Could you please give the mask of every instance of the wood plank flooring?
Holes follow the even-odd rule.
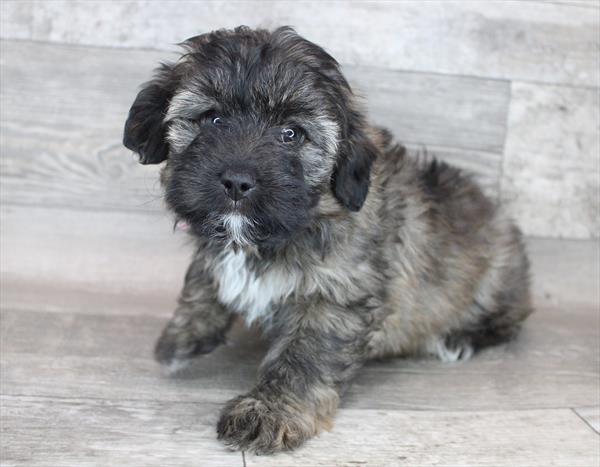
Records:
[[[2,310],[0,316],[0,385],[2,421],[2,465],[28,466],[93,465],[151,466],[180,465],[226,466],[243,465],[241,454],[229,452],[216,441],[214,429],[220,407],[226,400],[249,389],[265,346],[257,332],[236,325],[227,345],[196,361],[187,371],[169,377],[151,360],[151,346],[172,309],[177,290],[156,290],[148,283],[148,292],[109,292],[111,284],[97,284],[96,290],[82,290],[65,282],[37,286],[4,272],[2,276]],[[597,302],[598,267],[596,242],[533,240],[529,243],[533,258],[537,309],[515,342],[485,351],[466,363],[446,364],[433,360],[395,359],[367,364],[344,397],[333,432],[323,434],[296,452],[270,458],[245,456],[246,465],[308,466],[357,465],[532,465],[597,466],[599,461],[598,415],[600,408],[600,326]],[[576,275],[576,269],[584,272],[577,286],[570,285],[571,294],[560,294],[560,281]]]

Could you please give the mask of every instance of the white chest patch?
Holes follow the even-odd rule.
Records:
[[[250,324],[257,319],[268,319],[273,305],[284,301],[294,292],[299,282],[299,274],[279,269],[269,269],[257,276],[255,272],[249,269],[246,264],[246,254],[242,251],[230,251],[223,255],[215,268],[215,279],[218,285],[218,298],[221,303],[240,313],[244,314],[246,322]]]

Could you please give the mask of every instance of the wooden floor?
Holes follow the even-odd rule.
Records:
[[[169,377],[151,360],[151,347],[170,311],[177,291],[168,294],[153,288],[137,293],[91,291],[65,282],[44,287],[5,272],[2,277],[1,348],[1,458],[3,466],[165,466],[169,465],[248,466],[418,465],[599,466],[600,326],[598,304],[598,243],[580,241],[530,240],[530,249],[534,264],[536,309],[517,342],[486,351],[467,362],[452,365],[435,361],[397,360],[367,364],[344,398],[333,431],[321,435],[297,451],[270,457],[256,457],[228,451],[216,441],[215,426],[220,406],[230,398],[250,388],[264,347],[257,335],[238,326],[233,333],[230,344],[197,361],[187,372]]]

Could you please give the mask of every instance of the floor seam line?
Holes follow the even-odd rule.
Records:
[[[597,431],[583,416],[579,414],[575,408],[571,407],[570,406],[570,410],[593,431],[593,433],[599,436],[600,436],[600,432]]]

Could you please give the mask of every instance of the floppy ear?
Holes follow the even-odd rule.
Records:
[[[141,164],[156,164],[166,160],[168,153],[168,144],[166,140],[166,128],[163,121],[169,102],[173,95],[177,84],[177,80],[171,66],[163,64],[160,68],[156,70],[154,79],[144,85],[142,90],[138,94],[129,112],[124,131],[123,144],[129,149],[139,154]]]
[[[338,155],[337,164],[332,179],[332,186],[335,197],[348,209],[355,212],[361,209],[366,199],[369,190],[371,166],[376,158],[378,151],[371,139],[367,136],[363,127],[362,118],[357,116],[349,122],[347,133],[348,135],[341,143]]]

